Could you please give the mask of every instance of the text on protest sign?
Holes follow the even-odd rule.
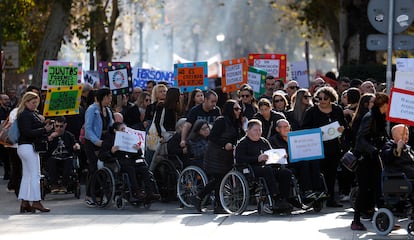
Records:
[[[414,72],[405,72],[397,71],[395,74],[394,88],[403,89],[410,91],[414,91],[414,80],[413,75],[414,77]]]
[[[126,133],[134,135],[137,137],[137,142],[134,142],[139,145],[143,154],[145,153],[145,140],[146,132],[144,131],[137,130],[127,127],[126,126],[125,131]]]
[[[259,68],[260,68],[266,71],[268,76],[273,76],[274,78],[281,79],[286,82],[286,66],[287,68],[286,61],[287,61],[286,54],[249,54],[249,66],[253,66]]]
[[[146,88],[146,84],[149,80],[153,80],[157,83],[161,82],[165,82],[170,86],[176,86],[176,82],[174,80],[174,73],[170,71],[163,71],[150,69],[138,68],[134,67],[135,68],[132,68],[133,84],[133,88],[140,87],[144,90]]]
[[[414,58],[397,58],[396,61],[396,70],[402,72],[414,72]]]
[[[43,115],[49,117],[53,116],[57,116],[72,115],[79,114],[79,108],[81,97],[82,90],[82,86],[70,86],[62,87],[50,88],[47,90],[45,102],[44,104]]]
[[[71,62],[57,61],[45,60],[43,64],[42,88],[42,90],[46,90],[51,87],[64,86],[75,86],[83,83],[82,74],[82,63],[78,62]]]
[[[241,85],[247,83],[247,74],[248,68],[246,59],[242,58],[238,59],[236,59],[224,61],[222,63],[222,88],[223,92],[232,92],[236,91],[240,89]]]
[[[208,90],[207,62],[193,62],[195,63],[190,63],[174,64],[174,80],[178,82],[176,83],[182,92],[192,92],[195,88],[199,88],[202,90]]]
[[[390,95],[390,102],[387,116],[387,120],[393,122],[401,123],[409,125],[414,126],[414,91],[409,91],[401,89],[393,88]]]
[[[308,70],[307,66],[306,61],[302,61],[298,62],[291,62],[289,67],[290,77],[289,79],[294,80],[298,82],[299,87],[304,88],[309,88],[309,77]]]
[[[289,159],[291,163],[300,161],[320,159],[324,158],[324,149],[322,139],[322,132],[320,128],[316,128],[314,129],[303,130],[297,131],[293,131],[288,133],[288,145]]]
[[[267,74],[267,72],[261,69],[250,66],[249,65],[248,72],[248,84],[252,87],[255,94],[256,99],[257,98],[263,94],[264,94],[265,90],[265,81]]]

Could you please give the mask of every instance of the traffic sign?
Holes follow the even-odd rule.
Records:
[[[368,50],[375,51],[387,50],[388,43],[388,39],[387,35],[383,34],[371,34],[367,36],[367,40],[366,45]],[[394,35],[393,38],[393,50],[410,50],[414,49],[414,36],[406,35]]]
[[[370,0],[368,4],[367,13],[369,21],[374,28],[378,31],[382,33],[388,33],[389,9],[390,0]],[[393,33],[400,33],[406,30],[412,23],[414,19],[414,0],[395,0],[394,12],[393,27]]]

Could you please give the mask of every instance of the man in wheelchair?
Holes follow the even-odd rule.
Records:
[[[399,124],[394,126],[391,130],[392,140],[388,141],[385,145],[381,152],[381,156],[384,165],[384,169],[386,173],[404,173],[407,177],[412,183],[414,180],[414,152],[412,148],[407,143],[409,138],[409,134],[408,127],[403,124]]]
[[[65,117],[60,116],[55,119],[54,127],[54,131],[48,136],[48,141],[47,164],[49,177],[51,185],[51,189],[50,189],[52,193],[58,193],[56,192],[66,193],[69,182],[70,175],[73,168],[73,164],[75,151],[79,151],[80,147],[79,143],[77,143],[73,134],[65,130],[67,125]],[[63,172],[59,174],[59,164],[62,164],[63,168]],[[59,176],[63,176],[62,182],[60,186],[58,184]]]
[[[121,151],[118,146],[114,146],[115,140],[115,135],[116,131],[125,131],[126,125],[123,123],[115,122],[105,136],[104,135],[102,146],[98,154],[99,159],[105,163],[118,160],[121,167],[121,171],[126,172],[128,175],[131,187],[132,195],[130,202],[135,202],[140,201],[151,202],[159,199],[160,195],[155,193],[154,187],[151,183],[150,173],[147,165],[144,159],[142,151],[138,143],[133,146],[137,151],[136,153]],[[143,188],[142,190],[141,181],[143,182]]]
[[[263,177],[265,180],[270,193],[274,201],[274,212],[290,212],[293,208],[291,204],[287,201],[290,195],[292,174],[290,170],[281,166],[276,166],[266,165],[266,162],[270,156],[263,154],[263,152],[272,148],[269,142],[265,138],[261,137],[262,133],[262,124],[259,120],[253,119],[248,121],[247,130],[247,135],[240,140],[235,149],[235,158],[237,164],[249,164],[253,169],[255,177]]]

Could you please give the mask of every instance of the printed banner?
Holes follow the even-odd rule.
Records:
[[[414,126],[414,91],[410,91],[402,89],[392,88],[390,96],[390,102],[387,116],[387,120],[391,122],[401,123],[409,125]]]
[[[149,69],[140,68],[134,67],[136,68],[132,68],[133,84],[133,88],[140,87],[143,89],[146,89],[146,85],[147,81],[152,80],[156,82],[157,83],[162,82],[166,82],[168,86],[176,86],[176,82],[174,80],[174,73],[170,71],[164,71]]]
[[[105,86],[108,86],[111,91],[112,91],[112,95],[117,95],[124,94],[132,92],[132,79],[130,63],[129,62],[125,63],[112,63],[108,62],[106,66],[102,67],[102,71],[104,72]]]
[[[177,81],[177,86],[180,88],[181,92],[192,92],[196,87],[204,91],[208,90],[208,83],[207,62],[195,62],[193,63],[186,63],[174,64],[174,80]]]
[[[252,66],[263,69],[267,72],[267,75],[272,76],[277,79],[282,79],[285,83],[286,79],[286,66],[287,68],[286,60],[287,62],[286,54],[249,54],[249,66]]]
[[[82,74],[82,62],[69,62],[61,61],[45,60],[43,64],[43,68],[42,85],[41,89],[46,90],[50,88],[61,86],[76,86],[83,83]]]
[[[247,75],[248,69],[247,60],[244,58],[239,58],[241,59],[236,59],[224,61],[222,63],[222,89],[224,93],[230,92],[234,92],[240,89],[241,85],[246,84],[247,82]]]
[[[248,84],[252,87],[256,98],[264,94],[265,90],[265,82],[267,74],[267,72],[261,69],[250,66],[249,65],[248,72]]]
[[[291,163],[300,161],[320,159],[324,158],[324,149],[322,139],[322,132],[320,128],[316,128],[314,129],[294,131],[288,133],[288,145],[289,159]]]
[[[46,97],[44,105],[43,115],[46,117],[59,116],[72,115],[79,114],[79,107],[81,99],[82,85],[78,86],[70,86],[51,88],[47,89]]]

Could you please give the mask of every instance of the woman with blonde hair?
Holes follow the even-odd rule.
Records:
[[[49,212],[50,208],[46,208],[41,204],[40,179],[40,160],[39,153],[35,151],[33,143],[38,139],[43,137],[48,132],[52,130],[53,126],[50,122],[46,121],[44,117],[37,112],[37,108],[40,102],[40,98],[35,92],[28,92],[23,95],[17,111],[17,121],[20,134],[18,141],[17,153],[22,161],[22,179],[18,198],[22,200],[20,208],[20,213],[29,212],[34,212],[38,210],[42,212]],[[32,205],[30,205],[30,201],[32,201]]]

